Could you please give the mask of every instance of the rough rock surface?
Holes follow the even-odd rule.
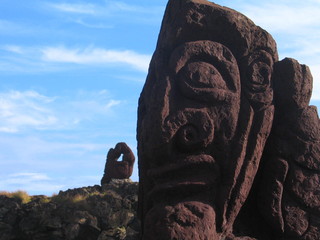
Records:
[[[0,240],[134,240],[138,239],[140,225],[136,216],[138,184],[127,180],[113,180],[108,184],[101,186],[86,187],[68,190],[60,193],[54,197],[50,198],[43,196],[33,196],[33,199],[29,203],[23,204],[17,199],[0,196]]]
[[[104,174],[101,180],[101,185],[105,184],[111,181],[111,179],[129,179],[132,174],[133,170],[133,166],[135,161],[135,159],[134,155],[131,150],[127,145],[126,143],[122,142],[116,144],[115,148],[112,148],[108,151]],[[123,155],[122,160],[123,161],[118,161],[118,160],[122,154]]]
[[[137,134],[140,184],[139,189],[139,213],[142,223],[142,240],[230,240],[247,239],[270,240],[278,239],[303,240],[320,240],[320,126],[316,108],[309,105],[312,88],[312,77],[308,68],[292,59],[278,60],[276,44],[271,35],[240,13],[204,0],[169,0],[163,20],[156,49],[151,61],[147,78],[139,100]]]

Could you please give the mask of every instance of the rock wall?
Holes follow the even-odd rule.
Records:
[[[138,239],[140,225],[136,216],[138,183],[127,180],[113,180],[108,184],[101,186],[84,187],[65,191],[60,191],[58,195],[52,197],[40,196],[33,196],[30,202],[23,204],[21,200],[4,196],[0,196],[0,240],[133,240]]]

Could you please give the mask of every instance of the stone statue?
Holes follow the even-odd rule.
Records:
[[[133,167],[135,160],[134,154],[133,154],[131,150],[127,145],[126,143],[122,142],[116,144],[115,148],[112,148],[108,151],[104,174],[101,180],[101,185],[105,184],[110,182],[111,179],[128,179],[132,175]],[[122,154],[123,154],[122,161],[118,161],[118,160],[121,155]]]
[[[271,35],[240,13],[204,0],[169,0],[162,24],[156,49],[150,64],[148,76],[139,100],[137,133],[140,183],[139,188],[139,212],[142,225],[141,240],[221,240],[252,239],[267,240],[282,239],[313,240],[320,239],[320,174],[319,121],[316,109],[308,106],[311,93],[312,78],[307,67],[290,58],[279,62],[275,41]]]

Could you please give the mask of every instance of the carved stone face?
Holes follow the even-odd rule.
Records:
[[[168,195],[173,197],[168,201],[178,202],[186,200],[195,200],[208,203],[215,206],[222,182],[221,173],[231,163],[232,141],[235,134],[240,107],[240,76],[236,60],[228,48],[219,43],[211,41],[198,41],[186,43],[176,48],[171,56],[168,68],[168,75],[158,81],[164,81],[165,95],[161,95],[165,100],[162,109],[161,123],[157,122],[147,123],[147,125],[160,124],[161,134],[157,136],[151,135],[152,141],[150,139],[148,127],[141,137],[141,145],[146,145],[152,149],[146,152],[144,158],[148,166],[146,172],[150,187],[146,192],[148,204],[151,208],[160,203],[167,203]],[[155,89],[153,93],[155,97],[163,93]]]
[[[147,80],[140,98],[138,116],[138,143],[140,186],[139,200],[141,217],[144,228],[144,239],[218,239],[219,234],[227,235],[249,192],[257,170],[265,141],[270,131],[273,115],[271,81],[272,69],[274,56],[268,52],[259,48],[248,51],[240,56],[228,47],[226,43],[213,37],[193,37],[180,40],[175,44],[168,35],[169,30],[165,29],[166,20],[170,14],[170,8],[166,13],[159,39],[158,46],[151,63]],[[187,22],[189,14],[194,16],[195,7],[186,6],[188,10],[185,16]],[[204,1],[209,10],[215,5]],[[201,25],[196,27],[197,32],[202,26],[205,31],[211,31]],[[208,228],[210,233],[198,234]],[[170,1],[173,6],[177,1]],[[192,32],[192,24],[188,30]]]

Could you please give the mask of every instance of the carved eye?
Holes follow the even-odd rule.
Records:
[[[237,61],[228,48],[220,43],[209,41],[197,41],[186,43],[176,48],[170,59],[170,66],[172,70],[172,76],[177,81],[178,87],[183,96],[198,101],[202,101],[210,103],[210,104],[220,102],[230,103],[239,98],[240,96],[240,75]]]
[[[180,71],[179,76],[179,81],[184,81],[188,83],[191,87],[206,88],[210,88],[227,89],[226,83],[225,81],[217,69],[212,65],[208,63],[204,62],[192,62],[186,66]]]

